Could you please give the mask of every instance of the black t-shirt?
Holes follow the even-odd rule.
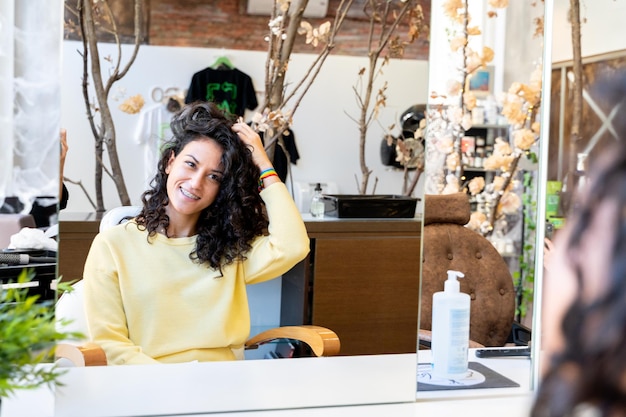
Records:
[[[258,106],[258,102],[251,77],[236,68],[230,69],[214,69],[209,67],[194,74],[184,103],[190,103],[196,101],[209,101],[215,103],[220,109],[231,114],[243,117],[246,109],[253,110]]]
[[[277,145],[275,151],[273,165],[280,179],[285,183],[288,175],[288,160],[286,155],[281,146]],[[295,135],[291,129],[287,129],[286,134],[282,138],[291,162],[295,166],[299,157],[299,153],[295,141]],[[264,136],[263,132],[258,132],[264,144]]]
[[[62,210],[66,208],[69,197],[69,193],[67,187],[62,183],[62,194],[57,208],[57,204],[45,205],[41,205],[36,199],[33,203],[30,214],[34,217],[35,223],[37,227],[46,227],[50,226],[50,219],[53,215],[57,214],[57,210]]]

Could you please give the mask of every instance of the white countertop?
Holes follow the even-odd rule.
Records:
[[[174,415],[245,417],[293,416],[298,417],[356,417],[448,415],[461,414],[465,417],[480,416],[526,417],[532,400],[530,385],[531,361],[526,358],[478,359],[470,351],[470,361],[477,361],[521,385],[516,388],[472,389],[419,392],[415,396],[415,380],[406,380],[411,375],[416,378],[417,355],[384,355],[256,361],[182,364],[157,366],[114,366],[70,369],[63,379],[64,386],[56,389],[56,395],[48,388],[18,392],[15,397],[2,399],[1,417],[58,417]],[[419,351],[419,362],[429,361],[429,351]]]

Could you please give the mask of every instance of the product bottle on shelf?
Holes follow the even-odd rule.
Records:
[[[459,271],[447,270],[448,278],[444,285],[444,291],[437,292],[433,295],[432,312],[432,340],[431,344],[433,373],[434,377],[456,379],[467,376],[468,366],[469,333],[470,317],[470,295],[460,292],[460,285],[457,279],[465,276]]]
[[[316,218],[320,218],[324,217],[324,210],[325,206],[323,201],[321,184],[317,182],[311,201],[310,208],[310,212],[312,216]]]

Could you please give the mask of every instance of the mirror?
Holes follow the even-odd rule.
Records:
[[[313,87],[301,103],[294,120],[293,129],[301,158],[293,165],[288,185],[295,192],[298,181],[306,185],[319,181],[335,187],[335,192],[355,193],[353,174],[358,172],[358,127],[349,116],[357,113],[351,88],[357,81],[359,68],[367,65],[366,57],[338,55],[328,58]],[[192,75],[224,56],[233,64],[252,78],[258,98],[262,95],[266,52],[243,47],[246,35],[240,35],[237,43],[221,48],[216,43],[212,48],[175,46],[175,39],[168,46],[143,45],[128,74],[113,88],[110,103],[115,116],[119,153],[132,202],[137,205],[147,180],[143,160],[146,150],[143,143],[137,141],[137,130],[142,114],[125,114],[117,108],[128,97],[140,94],[144,99],[146,108],[161,104],[162,94],[171,88],[179,91],[188,88]],[[400,275],[408,276],[413,284],[402,295],[414,294],[409,303],[399,303],[405,312],[409,345],[387,350],[388,355],[377,355],[383,351],[358,351],[351,357],[325,358],[323,367],[328,373],[327,378],[354,386],[358,397],[329,399],[330,392],[315,395],[312,390],[325,389],[320,387],[305,388],[315,405],[382,402],[413,401],[415,394],[415,355],[419,260],[414,254],[419,253],[420,221],[410,219],[393,222],[392,230],[373,221],[366,226],[351,221],[349,226],[372,228],[365,231],[366,237],[359,243],[371,247],[377,235],[388,233],[385,245],[386,263],[376,269],[363,271],[373,281],[391,275],[385,267],[398,268],[392,256],[401,248],[411,255],[409,272],[402,263]],[[65,172],[70,190],[68,206],[61,214],[61,250],[60,267],[64,279],[75,279],[83,273],[78,259],[84,258],[91,239],[97,231],[99,217],[76,182],[81,182],[90,192],[93,167],[93,150],[92,135],[85,118],[81,85],[83,62],[78,50],[82,49],[81,42],[66,40],[63,44],[63,65],[62,124],[67,130],[70,149]],[[398,194],[402,188],[402,174],[380,164],[379,146],[388,125],[398,122],[399,117],[410,105],[426,101],[428,64],[424,59],[391,60],[384,72],[384,79],[401,80],[412,74],[410,81],[389,84],[387,105],[380,117],[380,126],[372,124],[368,158],[378,175],[377,193]],[[279,306],[283,289],[277,279],[261,290],[263,310],[272,326],[281,319],[279,309],[268,311],[268,305]],[[354,230],[337,231],[324,226],[325,222],[311,222],[318,239],[330,237],[325,254],[335,251],[335,243],[346,240],[346,234],[353,234]],[[247,361],[262,363],[236,365],[232,372],[246,372],[243,368],[301,367],[310,361],[292,361],[288,365],[266,361]],[[302,73],[314,57],[310,54],[299,52],[292,55],[289,71],[295,74]],[[106,186],[105,207],[111,208],[120,204],[112,187]],[[116,47],[111,44],[101,44],[101,56],[117,56]],[[385,368],[388,372],[383,379],[363,377],[371,371],[375,375]],[[217,6],[196,5],[199,11],[214,13]],[[342,344],[343,353],[350,355],[349,344],[344,336]],[[163,2],[151,2],[151,13],[156,13],[159,5],[165,7]],[[68,405],[73,402],[60,395],[56,403]],[[321,260],[322,244],[318,241],[316,259]],[[130,45],[122,45],[123,56],[130,55]],[[399,327],[399,321],[392,316],[384,318]],[[282,396],[274,407],[290,399],[289,395]],[[267,404],[249,406],[242,403],[235,407],[267,407]],[[231,8],[234,2],[222,1],[223,8]],[[230,23],[225,33],[235,36]],[[264,28],[268,17],[258,17]],[[172,32],[161,27],[158,35]],[[386,282],[390,291],[398,288]],[[226,364],[212,364],[207,366],[222,367]],[[254,310],[254,295],[249,296]],[[260,290],[255,286],[250,288],[251,292]],[[267,369],[272,375],[280,371]],[[355,372],[355,364],[363,373]],[[367,383],[363,390],[355,388]],[[205,38],[207,29],[200,30]],[[80,374],[70,373],[70,378]],[[358,377],[360,381],[348,382]],[[103,65],[103,72],[110,70]],[[89,369],[89,373],[101,372]]]
[[[475,274],[466,281],[461,280],[461,290],[471,295],[473,308],[470,333],[472,340],[487,346],[528,345],[535,330],[534,318],[539,314],[536,302],[540,292],[535,290],[533,282],[541,279],[542,271],[534,265],[541,260],[542,252],[534,249],[543,247],[543,218],[540,214],[545,202],[541,166],[546,154],[534,122],[549,120],[543,113],[550,104],[544,98],[541,87],[542,71],[540,64],[545,61],[543,43],[551,35],[534,36],[535,31],[541,32],[540,20],[549,6],[548,2],[514,2],[463,2],[469,5],[469,37],[463,37],[464,13],[442,7],[432,10],[432,33],[447,33],[439,37],[431,36],[429,116],[428,120],[425,194],[468,193],[472,215],[467,227],[476,231],[490,242],[497,251],[492,260],[503,259],[511,276],[506,283],[495,278],[502,262],[490,264],[490,280],[478,278],[480,268],[470,262],[477,254],[463,251],[452,242],[441,251],[449,253],[450,265],[465,266]],[[442,291],[446,271],[441,269],[435,290],[423,271],[421,321],[430,325],[430,299],[434,291]],[[495,305],[514,321],[514,328],[508,323],[501,325],[491,315],[479,316]],[[428,249],[437,243],[424,231],[424,269],[429,264]],[[481,251],[481,262],[491,262],[487,249]],[[482,302],[490,296],[493,303],[489,308]],[[509,3],[505,8],[495,8],[497,3]],[[496,283],[490,291],[488,281]],[[471,250],[479,251],[477,242]],[[480,34],[471,31],[479,27]]]
[[[12,414],[9,401],[31,388],[45,387],[56,379],[56,373],[50,365],[49,347],[67,333],[55,333],[55,311],[57,252],[55,227],[57,223],[57,206],[59,202],[59,158],[60,99],[61,1],[42,1],[24,2],[7,0],[0,2],[0,124],[0,337],[0,355],[3,359],[0,368],[0,408],[4,415]]]
[[[25,260],[15,257],[26,256],[28,267],[34,269],[36,276],[29,285],[39,284],[33,292],[43,300],[54,300],[54,291],[49,290],[56,273],[56,254],[55,229],[59,199],[59,152],[61,68],[61,54],[60,1],[45,4],[53,10],[44,12],[10,0],[0,6],[1,25],[3,34],[0,43],[0,86],[3,93],[0,99],[0,124],[3,133],[0,138],[0,204],[0,248],[3,252],[2,271],[2,281],[16,279],[24,266]]]
[[[135,61],[126,76],[113,86],[110,102],[115,121],[118,151],[132,203],[139,204],[139,198],[147,183],[153,162],[143,162],[157,147],[153,134],[143,135],[138,129],[148,113],[127,114],[117,107],[131,96],[140,95],[145,99],[144,110],[163,109],[162,99],[169,90],[183,92],[189,87],[192,75],[224,57],[252,79],[258,101],[263,98],[266,52],[258,49],[267,47],[264,38],[268,16],[253,16],[237,12],[232,2],[223,1],[217,8],[241,19],[240,27],[251,27],[254,22],[259,28],[253,35],[242,36],[237,46],[222,36],[210,37],[212,48],[172,46],[179,43],[192,41],[184,30],[177,36],[171,29],[169,40],[164,34],[164,26],[178,20],[175,26],[189,27],[188,16],[214,13],[201,5],[176,6],[163,2],[150,4],[150,41],[164,43],[160,45],[142,45]],[[357,82],[359,69],[368,66],[367,58],[358,55],[333,54],[326,61],[313,86],[304,97],[295,115],[292,129],[300,158],[291,167],[291,173],[286,181],[302,211],[307,214],[309,185],[319,182],[327,185],[325,192],[352,194],[356,192],[354,177],[359,173],[358,126],[353,119],[358,113],[352,89]],[[407,59],[390,61],[379,78],[390,82],[385,94],[389,97],[377,123],[371,123],[367,157],[377,178],[376,194],[400,194],[403,182],[402,171],[385,166],[380,162],[379,148],[387,127],[393,124],[398,125],[400,115],[415,102],[425,102],[427,95],[427,60]],[[64,44],[63,99],[63,125],[68,129],[68,140],[71,150],[67,158],[66,177],[74,182],[82,181],[94,201],[92,181],[94,166],[92,134],[83,111],[82,79],[83,63],[78,51],[83,49],[80,41],[65,40]],[[86,257],[88,233],[97,231],[98,217],[86,196],[76,184],[69,182],[71,198],[61,216],[62,242],[60,266],[63,278],[74,279],[82,275],[82,265],[74,260]],[[410,268],[414,275],[402,272],[403,284],[415,282],[410,291],[402,292],[408,299],[395,305],[401,305],[407,318],[397,321],[407,330],[397,329],[397,334],[404,334],[401,346],[384,346],[373,338],[362,340],[362,331],[354,331],[352,344],[343,331],[342,353],[347,354],[370,354],[415,351],[415,311],[418,298],[417,278],[420,264],[415,257]],[[280,299],[288,289],[278,280],[250,287],[250,296],[252,308],[262,304],[260,315],[253,311],[254,326],[270,326],[277,323],[297,324],[281,317]],[[368,228],[357,233],[389,237],[383,249],[388,264],[396,264],[391,258],[399,246],[406,247],[408,253],[419,252],[419,221],[411,221],[405,227],[397,222],[393,231],[363,222],[356,226]],[[295,79],[306,71],[313,58],[313,47],[304,47],[292,56],[288,72]],[[379,276],[401,275],[397,266],[381,264],[374,270],[363,267],[363,275],[375,280]],[[105,179],[104,206],[109,209],[120,204],[115,188]],[[335,230],[326,230],[321,222],[310,221],[311,232],[319,239],[340,234]],[[114,59],[118,56],[115,44],[101,44],[100,54]],[[418,42],[406,50],[407,57],[424,55],[423,46]],[[350,50],[345,42],[338,40],[337,45],[355,54],[362,51],[363,45],[358,43]],[[123,44],[123,58],[131,55],[132,44]],[[206,27],[199,25],[196,42],[198,37],[207,38]],[[322,323],[337,316],[334,312],[325,314]],[[322,260],[322,243],[318,242],[318,261]],[[407,74],[413,74],[411,81],[391,82],[405,79]],[[111,70],[103,59],[103,73]],[[249,121],[253,113],[248,111],[244,117]],[[301,305],[292,308],[301,312],[305,309]],[[334,254],[338,248],[325,247]],[[170,6],[176,11],[165,15]],[[218,48],[223,45],[242,49]],[[366,251],[368,243],[359,241]],[[334,328],[336,321],[325,325]],[[367,30],[360,21],[360,30]],[[357,10],[361,1],[352,6]],[[394,233],[393,243],[389,233]]]
[[[626,44],[624,36],[626,31],[617,15],[623,15],[624,6],[613,2],[599,3],[593,8],[587,8],[585,2],[580,2],[581,37],[580,42],[580,52],[582,72],[582,89],[580,140],[575,146],[570,136],[573,124],[574,113],[572,101],[573,92],[571,75],[574,64],[574,51],[569,13],[572,2],[565,0],[554,0],[551,18],[546,15],[546,28],[551,25],[552,38],[548,41],[546,36],[546,62],[552,62],[551,67],[545,68],[544,78],[550,86],[550,106],[545,106],[543,117],[551,122],[545,125],[546,131],[542,133],[542,137],[550,137],[550,142],[543,144],[542,154],[550,155],[545,161],[545,180],[565,184],[575,172],[579,153],[587,156],[583,167],[588,167],[601,151],[604,146],[618,137],[611,130],[619,132],[621,123],[615,115],[616,107],[615,98],[599,96],[593,86],[609,79],[617,71],[621,71],[626,65]],[[538,385],[549,358],[540,355],[539,360],[534,365],[534,385]],[[563,186],[558,197],[562,200],[572,193]],[[551,300],[538,298],[535,301],[538,307],[548,304]],[[568,218],[549,219],[557,226],[561,226]],[[543,284],[542,280],[536,280],[537,295],[542,293]],[[540,348],[540,339],[535,339],[534,348],[538,352]],[[566,215],[567,205],[561,203],[563,210]],[[537,327],[541,324],[537,319]]]

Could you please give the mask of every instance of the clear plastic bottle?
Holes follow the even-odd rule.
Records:
[[[324,218],[324,211],[325,207],[322,195],[322,191],[321,184],[317,182],[311,201],[310,208],[310,212],[313,217],[318,218]]]
[[[470,314],[470,295],[460,292],[460,285],[456,277],[461,278],[465,275],[459,271],[447,270],[448,278],[444,285],[444,290],[433,294],[432,319],[432,342],[431,346],[432,354],[433,375],[442,378],[458,379],[467,375],[468,367],[469,334]]]

